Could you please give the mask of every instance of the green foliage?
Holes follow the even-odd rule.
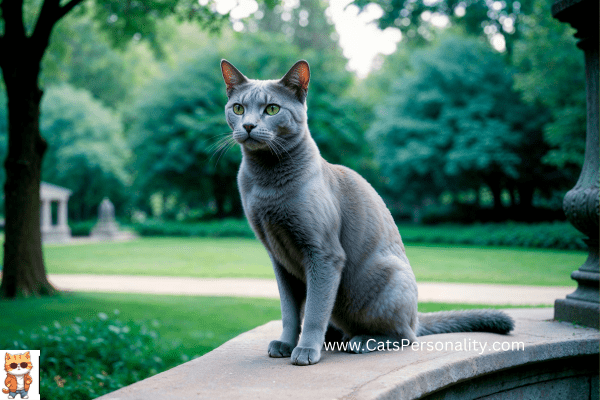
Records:
[[[4,165],[8,147],[8,121],[7,98],[6,93],[0,84],[0,161],[0,165]],[[3,189],[3,185],[6,179],[6,172],[5,168],[0,168],[0,183],[2,190],[2,194],[4,193]],[[4,201],[0,201],[0,210],[4,211]]]
[[[532,0],[508,1],[472,0],[468,1],[460,0],[413,1],[397,0],[354,0],[353,4],[363,9],[372,4],[378,4],[383,11],[382,17],[377,21],[381,30],[390,27],[400,29],[405,37],[409,40],[421,45],[435,38],[441,30],[434,20],[444,16],[450,25],[459,26],[466,34],[486,37],[493,42],[501,39],[510,53],[514,39],[519,36],[521,17],[531,12]]]
[[[163,371],[167,366],[157,354],[165,353],[167,349],[156,349],[158,333],[146,324],[120,321],[114,317],[109,318],[105,313],[99,313],[97,318],[92,320],[83,320],[77,317],[74,323],[64,327],[57,322],[48,327],[44,326],[28,333],[19,332],[20,339],[10,342],[3,343],[3,348],[41,349],[40,366],[33,366],[40,369],[40,394],[42,399],[68,398],[75,400],[85,400],[95,398]]]
[[[229,130],[222,112],[226,101],[219,67],[220,57],[214,49],[206,48],[200,51],[197,56],[162,79],[155,81],[144,90],[128,116],[129,129],[128,136],[134,155],[134,168],[137,172],[135,184],[143,201],[148,200],[151,194],[160,191],[177,196],[179,201],[194,206],[217,198],[217,215],[225,215],[224,204],[228,199],[234,205],[234,212],[239,214],[240,209],[235,177],[241,157],[239,149],[228,137]],[[231,151],[223,151],[231,146]]]
[[[516,188],[519,192],[522,206],[531,206],[533,189],[552,183],[544,177],[545,170],[539,167],[539,159],[545,153],[540,131],[545,116],[537,109],[524,105],[516,92],[512,91],[512,76],[502,57],[477,40],[465,38],[448,37],[432,48],[414,52],[411,58],[413,74],[406,74],[395,81],[385,102],[377,108],[377,116],[368,133],[376,152],[376,158],[386,179],[386,191],[396,199],[414,203],[426,196],[436,196],[446,190],[478,189],[484,183],[494,192],[495,206],[500,207],[500,194],[503,187]]]
[[[89,92],[64,84],[47,89],[42,101],[42,112],[40,120],[40,128],[42,135],[48,142],[49,146],[45,156],[41,175],[45,181],[69,188],[73,193],[69,201],[70,213],[75,219],[85,219],[97,215],[97,208],[103,197],[108,196],[119,210],[126,200],[125,188],[130,184],[130,178],[126,166],[130,153],[123,136],[120,118],[92,97]]]
[[[224,219],[212,221],[191,223],[192,222],[183,222],[152,220],[148,220],[142,223],[136,223],[132,224],[132,228],[141,236],[184,237],[229,237],[252,238],[256,237],[245,219],[241,220],[237,219]]]
[[[108,34],[114,46],[118,48],[125,48],[131,39],[138,40],[143,39],[150,43],[157,54],[162,55],[161,43],[157,40],[156,29],[160,20],[170,16],[175,16],[181,21],[195,21],[204,29],[213,32],[218,32],[229,18],[229,14],[222,15],[212,10],[210,4],[202,6],[197,0],[147,0],[143,2],[125,2],[118,0],[104,0],[91,2],[94,18]]]
[[[127,61],[124,53],[112,48],[106,34],[102,32],[97,24],[87,15],[68,16],[56,26],[44,59],[41,80],[43,86],[58,85],[62,83],[68,83],[76,88],[88,90],[95,99],[101,100],[105,105],[116,108],[119,103],[123,102],[135,87],[135,71]]]
[[[408,243],[438,243],[485,246],[501,246],[558,249],[581,250],[588,249],[583,240],[583,235],[567,222],[561,222],[530,224],[510,223],[494,223],[467,225],[447,224],[431,226],[400,225],[399,230],[404,241]]]
[[[583,235],[569,223],[556,221],[551,223],[544,223],[528,224],[511,222],[505,223],[491,223],[467,225],[453,224],[442,224],[433,226],[415,225],[399,225],[399,230],[404,241],[408,243],[433,243],[462,244],[488,246],[500,246],[578,250],[583,250],[587,248],[583,241]],[[136,223],[131,226],[142,236],[173,237],[230,237],[253,238],[254,234],[245,220],[228,219],[221,221],[186,223],[182,222],[150,220],[143,223]]]
[[[552,119],[544,128],[544,139],[552,147],[541,161],[562,168],[569,168],[575,177],[579,173],[583,160],[585,148],[586,115],[585,73],[583,52],[577,48],[573,29],[567,24],[560,22],[552,18],[547,0],[535,0],[533,14],[523,18],[523,36],[515,43],[514,54],[514,63],[518,70],[515,76],[515,88],[522,92],[524,100],[533,104],[539,104],[548,109]]]

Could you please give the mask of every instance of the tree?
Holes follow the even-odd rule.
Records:
[[[552,118],[544,128],[544,139],[552,148],[543,156],[542,162],[571,171],[573,183],[577,178],[583,161],[585,148],[586,114],[585,69],[581,51],[576,46],[576,39],[573,35],[574,29],[552,17],[549,11],[549,3],[545,0],[535,0],[532,15],[523,18],[523,31],[522,38],[516,41],[513,58],[517,71],[515,75],[515,89],[521,92],[525,101],[548,110]]]
[[[176,14],[183,18],[200,20],[205,27],[214,27],[228,15],[220,16],[193,0],[150,0],[142,2],[124,2],[117,0],[84,3],[80,0],[45,0],[41,2],[25,2],[21,0],[1,0],[0,5],[1,20],[0,27],[0,66],[5,84],[8,101],[8,151],[6,159],[5,210],[6,215],[3,271],[0,296],[9,297],[48,294],[55,291],[47,279],[42,254],[40,224],[40,198],[39,194],[42,162],[47,144],[40,134],[39,119],[42,94],[39,83],[41,61],[48,47],[51,34],[56,24],[77,6],[90,7],[95,17],[108,31],[113,44],[118,47],[124,47],[132,36],[137,34],[159,47],[153,36],[156,21],[167,15]]]
[[[43,163],[42,176],[45,181],[70,188],[73,192],[69,200],[70,215],[78,220],[94,218],[97,214],[97,207],[105,196],[110,198],[118,210],[127,200],[125,193],[131,179],[126,167],[131,154],[124,137],[120,118],[98,100],[94,99],[88,91],[74,88],[66,83],[48,88],[42,100],[40,126],[42,136],[50,143]]]
[[[175,196],[180,204],[196,207],[213,198],[216,204],[216,216],[220,218],[226,215],[226,203],[230,204],[230,213],[241,216],[241,205],[235,179],[241,156],[236,145],[232,151],[227,151],[232,144],[226,139],[230,133],[223,114],[226,99],[219,67],[220,55],[214,49],[206,47],[198,52],[191,60],[168,73],[167,77],[155,80],[143,91],[127,117],[131,126],[128,132],[128,137],[135,156],[134,169],[138,171],[135,184],[139,199],[143,203],[148,202],[151,194],[161,191]]]
[[[354,4],[362,10],[370,4],[377,4],[383,9],[383,15],[377,22],[381,29],[392,27],[400,29],[405,37],[422,44],[430,41],[439,33],[439,24],[445,20],[450,24],[461,26],[465,34],[473,36],[485,36],[497,48],[505,47],[510,55],[514,40],[519,37],[521,17],[531,13],[533,0],[509,1],[469,0],[439,0],[435,1],[413,0],[355,0]]]
[[[112,47],[107,34],[101,31],[96,22],[92,20],[89,12],[83,15],[67,15],[56,27],[51,38],[49,46],[42,62],[42,71],[40,80],[44,86],[57,85],[66,82],[77,88],[84,89],[91,93],[95,98],[114,109],[127,98],[136,78],[135,70],[131,68],[123,52]]]
[[[518,191],[521,207],[525,209],[531,206],[533,189],[551,184],[544,177],[549,168],[541,169],[539,161],[547,149],[542,141],[541,128],[546,119],[542,111],[521,103],[518,93],[512,91],[512,76],[499,55],[477,40],[451,37],[442,41],[435,47],[417,52],[411,57],[413,73],[396,80],[387,101],[377,109],[377,118],[368,134],[377,150],[376,155],[385,176],[389,177],[388,193],[410,203],[427,196],[436,196],[447,190],[479,189],[480,185],[488,185],[494,196],[494,207],[502,209],[501,194],[504,188]]]

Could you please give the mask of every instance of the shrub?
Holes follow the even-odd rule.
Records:
[[[42,399],[60,399],[85,400],[95,398],[160,372],[168,367],[157,354],[164,354],[164,349],[157,350],[156,345],[158,337],[156,332],[143,323],[124,323],[103,313],[99,313],[97,318],[89,320],[77,318],[71,326],[61,326],[57,321],[50,327],[41,327],[41,331],[28,333],[18,332],[21,339],[3,344],[3,348],[40,349],[40,393]]]
[[[511,222],[475,224],[470,225],[454,224],[442,224],[431,226],[404,224],[400,224],[399,228],[403,241],[409,243],[435,243],[523,247],[562,249],[583,250],[587,248],[583,241],[583,235],[574,228],[570,223],[560,221],[532,224]],[[253,238],[254,235],[246,220],[229,219],[204,222],[184,222],[149,220],[142,223],[137,223],[131,226],[142,236],[210,237],[242,237]]]
[[[78,222],[69,222],[69,227],[71,231],[72,236],[89,236],[92,229],[97,222],[98,221],[80,221]]]
[[[246,220],[238,219],[224,219],[211,221],[194,223],[156,220],[148,220],[142,223],[136,223],[130,226],[142,236],[164,236],[187,237],[242,237],[253,238],[254,234]]]
[[[464,244],[488,246],[501,246],[524,247],[583,250],[588,249],[583,240],[583,235],[567,222],[558,222],[531,224],[507,222],[503,223],[493,223],[466,225],[452,224],[443,224],[432,226],[400,225],[399,230],[404,241],[410,243],[433,243]]]

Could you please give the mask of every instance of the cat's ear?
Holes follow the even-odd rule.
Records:
[[[25,353],[25,357],[28,359],[30,359],[30,352],[29,351]]]
[[[8,353],[5,354],[5,358],[6,360],[10,359],[10,354]]]
[[[221,62],[221,68],[223,77],[227,87],[227,96],[230,97],[235,87],[239,85],[247,82],[247,78],[228,61],[223,59]]]
[[[286,74],[280,81],[280,83],[289,88],[295,93],[297,98],[303,103],[306,99],[310,77],[310,69],[307,61],[301,60],[296,63]]]

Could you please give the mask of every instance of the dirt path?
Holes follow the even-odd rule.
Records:
[[[49,279],[58,289],[71,291],[139,293],[182,295],[252,297],[279,299],[279,295],[275,280],[244,278],[195,278],[175,277],[87,275],[80,274],[76,275],[50,275]],[[438,302],[455,303],[513,305],[553,305],[555,299],[562,298],[575,290],[571,287],[516,286],[511,285],[444,283],[422,282],[418,284],[419,302]]]

